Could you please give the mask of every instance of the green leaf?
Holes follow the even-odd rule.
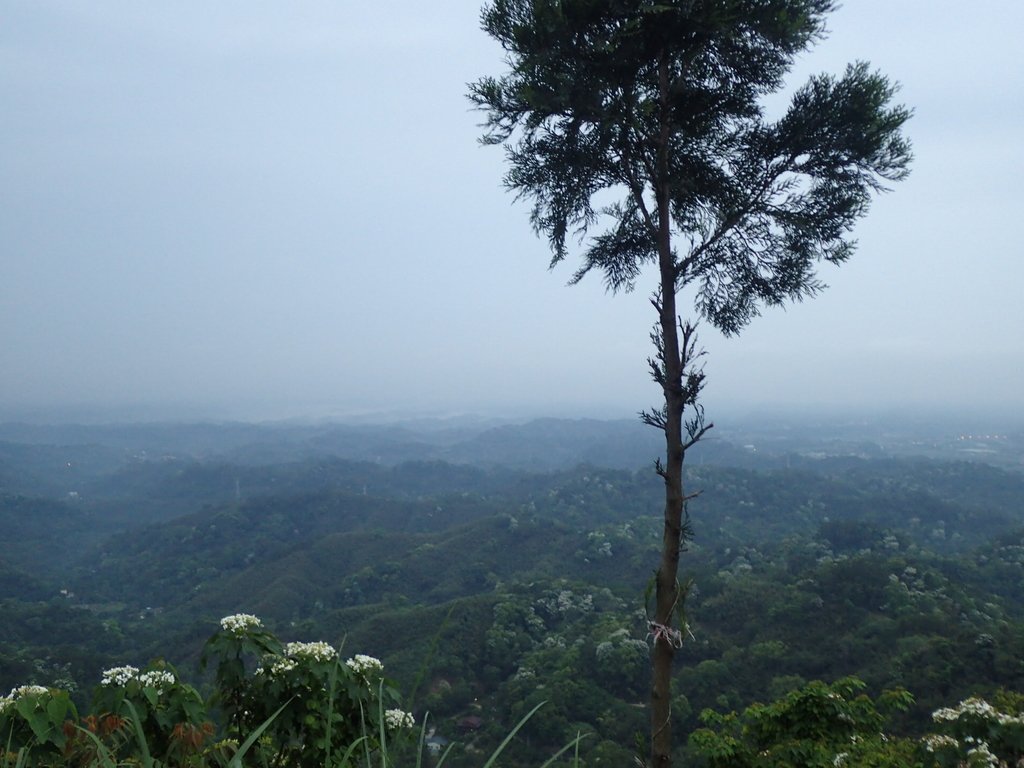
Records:
[[[131,723],[141,755],[141,762],[144,768],[154,768],[154,762],[150,753],[149,748],[138,712],[131,701],[126,701],[125,703],[131,715]]]
[[[575,766],[579,764],[578,757],[579,745],[582,740],[590,735],[578,732],[575,738],[563,747],[550,758],[541,765],[540,768],[548,768],[562,755],[570,749],[574,749],[576,758],[574,762]]]

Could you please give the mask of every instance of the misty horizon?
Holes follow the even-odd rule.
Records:
[[[635,422],[642,427],[637,409],[611,407],[539,407],[455,409],[405,409],[399,408],[329,409],[284,412],[271,406],[170,403],[120,403],[112,404],[49,404],[38,407],[12,407],[8,404],[0,404],[0,425],[112,427],[193,425],[274,427],[355,426],[385,426],[391,424],[405,427],[448,428],[518,425],[547,420],[610,422]],[[997,430],[1014,432],[1024,429],[1024,414],[1018,409],[966,404],[955,408],[935,406],[889,404],[868,408],[837,404],[760,403],[711,403],[705,407],[706,418],[715,425],[706,440],[736,429],[761,429],[858,424],[870,429],[911,429],[961,431]]]

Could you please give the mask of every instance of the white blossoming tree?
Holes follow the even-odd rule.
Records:
[[[982,768],[1020,765],[1024,757],[1024,696],[1002,693],[994,705],[978,697],[967,698],[954,707],[941,708],[933,713],[932,718],[940,733],[928,735],[923,740],[925,748],[936,765],[942,768]]]

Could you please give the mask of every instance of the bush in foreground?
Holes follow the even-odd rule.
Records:
[[[97,765],[110,766],[122,764],[193,766],[247,764],[284,768],[355,764],[388,751],[388,740],[412,743],[413,716],[399,707],[400,697],[394,686],[384,677],[381,661],[361,654],[345,660],[326,642],[281,642],[254,616],[240,614],[223,618],[220,629],[206,642],[202,664],[214,668],[215,692],[207,703],[194,687],[182,681],[172,666],[160,660],[143,669],[125,665],[107,670],[95,692],[90,712],[81,718],[67,692],[36,686],[21,686],[0,701],[0,766]],[[211,712],[217,712],[221,727],[216,729]]]

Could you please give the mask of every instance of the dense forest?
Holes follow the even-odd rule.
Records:
[[[460,743],[448,764],[471,765],[473,752],[493,748],[520,718],[543,700],[544,714],[526,723],[511,752],[526,764],[587,732],[579,753],[594,764],[628,764],[644,731],[650,643],[645,593],[658,551],[659,484],[647,461],[658,451],[652,437],[629,422],[544,421],[522,425],[448,424],[343,427],[155,426],[137,428],[0,426],[0,691],[30,684],[63,688],[84,705],[106,668],[165,659],[202,686],[212,683],[198,668],[199,652],[224,615],[255,614],[284,641],[323,641],[380,659],[418,718],[430,711],[438,736]],[[873,442],[858,429],[788,431],[784,440],[728,432],[695,455],[688,471],[688,485],[701,491],[691,509],[697,538],[681,563],[690,586],[685,610],[690,629],[680,650],[673,710],[681,734],[696,731],[704,708],[726,712],[779,698],[815,680],[861,679],[873,695],[902,687],[914,697],[897,722],[903,733],[926,733],[933,711],[971,696],[1024,690],[1024,480],[1020,434],[999,435],[995,450],[962,452],[962,435],[927,442],[908,434]]]

